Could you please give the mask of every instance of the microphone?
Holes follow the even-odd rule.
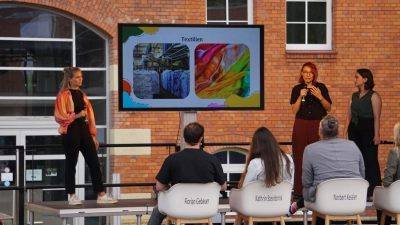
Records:
[[[304,104],[305,100],[305,96],[302,96],[302,100],[301,100]],[[307,85],[305,84],[303,87],[303,89],[307,89]]]
[[[88,121],[87,115],[86,113],[84,120],[87,125]],[[85,104],[82,108],[82,110],[87,110],[85,109],[87,108]]]

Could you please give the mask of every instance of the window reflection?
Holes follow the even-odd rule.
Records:
[[[79,23],[75,22],[76,34],[76,63],[78,67],[95,67],[93,68],[101,67],[105,67],[105,40],[95,33]]]
[[[0,27],[7,29],[0,29],[0,37],[20,37],[43,38],[72,38],[72,20],[68,18],[49,12],[43,11],[38,9],[28,8],[17,6],[0,6]]]
[[[3,172],[6,167],[10,169],[10,173],[13,173],[13,181],[10,181],[10,185],[9,186],[11,187],[16,185],[16,178],[17,180],[16,174],[17,176],[16,169],[16,161],[14,160],[0,160],[0,169],[2,174]],[[1,182],[0,180],[0,186],[5,186],[4,182]],[[0,192],[2,192],[1,190]],[[1,197],[0,199],[1,201]]]
[[[247,5],[247,0],[237,0],[235,1],[229,1],[229,20],[248,20],[248,19],[247,10],[248,12]]]
[[[0,50],[1,66],[4,67],[62,67],[71,66],[72,62],[72,42],[60,42],[34,41],[0,41]]]
[[[0,116],[54,116],[54,104],[55,100],[0,100]]]
[[[15,135],[13,136],[0,136],[0,146],[16,146],[16,137]],[[0,156],[3,155],[11,155],[15,156],[16,150],[17,149],[1,149],[0,147]],[[0,172],[3,167],[2,168],[0,164]]]
[[[63,73],[60,71],[38,71],[16,70],[0,70],[0,96],[42,96],[55,97],[59,91],[59,85],[63,78]],[[81,88],[88,96],[104,96],[106,92],[106,71],[83,71],[83,84]]]
[[[56,160],[26,160],[26,170],[27,178],[26,176],[27,185],[65,185],[65,160]],[[32,173],[33,177],[31,176],[29,177]]]
[[[243,154],[238,152],[230,151],[229,154],[229,163],[232,164],[245,164],[246,162],[246,155]]]
[[[26,143],[27,155],[41,155],[60,154],[64,155],[64,151],[61,146],[58,148],[45,148],[41,149],[35,148],[34,149],[29,147],[31,145],[61,145],[61,137],[60,135],[56,135],[52,136],[50,135],[42,136],[36,135],[34,136],[26,136]]]

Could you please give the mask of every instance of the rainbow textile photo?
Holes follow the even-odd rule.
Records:
[[[245,44],[221,44],[201,44],[196,47],[195,52],[195,92],[198,97],[204,99],[225,99],[234,94],[244,98],[250,96],[250,50]]]

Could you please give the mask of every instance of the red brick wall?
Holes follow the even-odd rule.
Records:
[[[268,1],[254,0],[254,24],[265,24],[265,111],[217,112],[198,112],[198,121],[206,126],[206,140],[218,142],[227,142],[248,141],[255,129],[262,125],[271,129],[279,141],[290,141],[294,116],[289,103],[291,88],[296,84],[300,68],[304,62],[311,61],[317,63],[321,81],[327,85],[333,101],[332,114],[339,118],[342,125],[341,132],[346,117],[347,103],[352,92],[356,91],[352,80],[356,69],[363,67],[371,69],[375,75],[376,88],[383,100],[381,131],[381,139],[392,139],[392,127],[400,119],[397,111],[400,98],[397,94],[400,81],[398,74],[400,54],[399,17],[400,5],[399,1],[383,1],[333,0],[333,48],[337,54],[287,54],[285,48],[285,1],[281,0]],[[111,49],[110,56],[111,64],[117,64],[117,22],[149,23],[172,23],[205,24],[205,1],[161,1],[157,0],[137,1],[120,0],[100,1],[71,1],[19,0],[11,2],[23,2],[52,8],[72,14],[89,22],[109,35]],[[179,128],[179,112],[134,113],[118,112],[117,93],[113,91],[111,100],[112,108],[112,128],[152,128],[152,143],[175,142]],[[112,171],[121,173],[121,182],[155,182],[154,178],[168,152],[165,147],[152,148],[152,156],[116,156],[111,161]],[[380,145],[379,159],[383,170],[389,145]],[[123,192],[149,192],[150,189],[123,188]],[[214,147],[207,150],[212,152],[219,149]]]

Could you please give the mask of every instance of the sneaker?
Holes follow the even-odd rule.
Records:
[[[74,195],[71,197],[70,197],[68,201],[70,205],[78,205],[82,204],[82,202],[78,197],[76,194]]]
[[[294,201],[294,204],[293,202],[289,208],[289,210],[287,214],[285,215],[288,217],[289,217],[296,213],[298,209],[297,206],[297,205]]]
[[[97,201],[98,204],[105,204],[116,203],[119,201],[115,199],[111,196],[107,194],[104,195],[100,197],[101,196],[98,196]]]

